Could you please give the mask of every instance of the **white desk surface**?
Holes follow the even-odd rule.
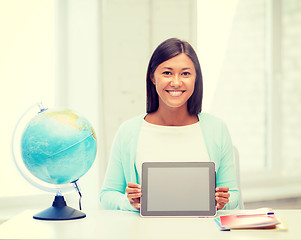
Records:
[[[64,221],[46,221],[36,220],[31,217],[38,211],[27,210],[4,223],[0,227],[0,239],[186,239],[247,239],[301,239],[301,209],[298,210],[275,210],[276,215],[284,219],[288,227],[288,231],[256,230],[245,230],[219,231],[213,219],[211,218],[143,218],[137,213],[120,211],[98,210],[87,212],[87,217],[83,219]]]

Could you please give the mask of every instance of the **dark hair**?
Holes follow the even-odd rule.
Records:
[[[156,91],[155,85],[153,83],[150,76],[153,76],[156,69],[160,64],[182,53],[186,54],[192,61],[194,65],[196,72],[196,77],[195,82],[194,91],[192,95],[188,100],[187,105],[188,111],[191,115],[198,114],[202,109],[203,87],[203,83],[201,70],[197,55],[192,47],[188,42],[180,40],[176,38],[170,38],[163,42],[156,48],[151,57],[148,67],[146,79],[147,91],[147,113],[151,113],[157,111],[159,104],[159,97]]]

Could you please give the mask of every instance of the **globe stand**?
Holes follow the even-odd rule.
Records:
[[[33,216],[34,219],[45,220],[69,220],[80,219],[86,217],[86,214],[80,211],[75,209],[68,206],[67,207],[66,201],[65,201],[63,196],[56,195],[54,200],[52,206],[38,213]]]

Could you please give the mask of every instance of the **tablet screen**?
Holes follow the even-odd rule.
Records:
[[[186,211],[209,211],[209,172],[208,168],[184,168],[150,168],[148,172],[148,210],[151,211],[179,211],[177,210]],[[156,194],[160,194],[160,198],[154,197]],[[169,176],[165,176],[167,172]]]
[[[178,162],[176,163],[144,163],[142,169],[142,187],[141,216],[209,216],[215,213],[215,168],[214,163],[192,163]]]

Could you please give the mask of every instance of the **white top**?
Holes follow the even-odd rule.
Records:
[[[137,171],[140,178],[141,176],[141,168],[143,162],[205,162],[210,161],[203,137],[199,122],[190,125],[182,126],[166,126],[151,124],[144,120],[142,126],[138,141],[136,160]]]

